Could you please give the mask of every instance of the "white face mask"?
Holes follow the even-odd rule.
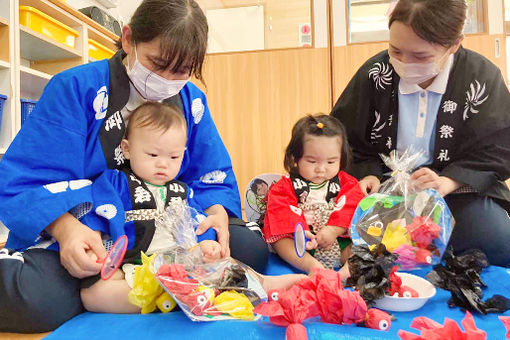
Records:
[[[451,54],[447,51],[441,58],[438,62],[422,63],[404,63],[390,56],[390,62],[398,75],[407,83],[412,84],[420,84],[436,76],[440,73],[441,69],[441,63],[445,56],[449,56]]]
[[[126,66],[127,73],[134,86],[145,99],[152,101],[159,101],[173,96],[179,93],[181,90],[190,79],[182,80],[168,80],[156,74],[145,67],[138,61],[136,49],[136,45],[134,46],[135,56],[135,61],[131,69]]]

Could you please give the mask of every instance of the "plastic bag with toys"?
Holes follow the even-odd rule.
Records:
[[[352,238],[354,245],[366,244],[370,247],[374,247],[380,243],[384,244],[387,250],[399,256],[396,262],[403,270],[413,270],[440,263],[455,223],[450,211],[444,199],[434,189],[415,190],[410,179],[411,174],[422,154],[421,152],[413,152],[409,149],[402,153],[392,151],[389,156],[380,154],[386,165],[393,171],[390,178],[383,182],[379,191],[366,197],[359,203],[352,220],[351,226]]]
[[[162,215],[160,223],[175,225],[175,237],[177,245],[165,253],[157,255],[153,262],[152,269],[158,281],[165,291],[173,297],[176,302],[188,317],[194,321],[209,321],[235,319],[250,320],[256,320],[262,316],[253,313],[253,308],[262,301],[267,301],[267,295],[258,280],[254,271],[246,265],[242,264],[231,258],[226,258],[211,262],[205,262],[194,231],[198,223],[189,212],[193,209],[185,205],[172,205],[167,208],[167,213]]]

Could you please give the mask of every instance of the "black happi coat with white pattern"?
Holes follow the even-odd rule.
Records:
[[[442,176],[446,176],[472,188],[481,194],[495,198],[509,210],[510,204],[510,193],[504,181],[510,177],[510,94],[500,70],[487,59],[477,53],[461,47],[455,55],[447,86],[438,111],[435,134],[435,148],[433,152],[433,163],[428,166]],[[387,170],[378,153],[387,154],[396,147],[398,122],[398,91],[400,78],[389,62],[388,50],[379,53],[364,63],[349,83],[334,107],[331,114],[340,120],[347,128],[349,142],[353,150],[354,158],[350,172],[358,178],[370,175],[382,176]]]

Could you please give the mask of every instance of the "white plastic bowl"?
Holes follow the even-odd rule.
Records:
[[[398,312],[413,311],[420,308],[432,297],[436,294],[436,288],[427,280],[415,275],[407,273],[401,273],[397,272],[396,274],[402,279],[402,285],[408,286],[416,290],[419,296],[417,297],[400,297],[386,296],[380,299],[374,301],[374,307],[385,310]]]

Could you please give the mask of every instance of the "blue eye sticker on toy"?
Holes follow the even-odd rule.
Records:
[[[396,262],[402,270],[413,270],[440,263],[442,257],[449,240],[455,222],[445,201],[438,192],[432,189],[420,190],[415,190],[410,179],[411,173],[422,153],[413,153],[407,150],[403,153],[392,152],[389,156],[381,155],[387,166],[393,171],[391,177],[383,183],[379,191],[364,198],[359,204],[356,210],[351,223],[351,235],[354,245],[367,244],[370,248],[382,243],[388,251],[398,255]]]

